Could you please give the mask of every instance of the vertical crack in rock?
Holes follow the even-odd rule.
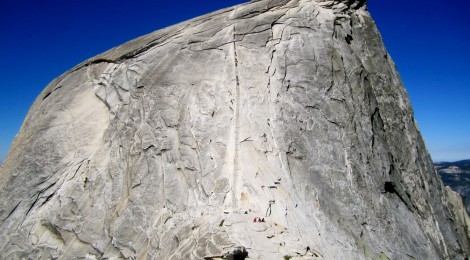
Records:
[[[29,207],[24,216],[23,221],[22,219],[21,224],[18,225],[17,229],[18,231],[18,229],[23,227],[23,224],[29,216],[29,215],[34,208],[36,204],[39,200],[40,193],[39,195],[39,192],[36,196],[36,197]]]
[[[17,204],[8,214],[2,221],[3,222],[6,220],[13,214],[20,204],[21,204],[22,200],[20,200]]]
[[[233,166],[231,180],[231,206],[235,209],[238,205],[238,193],[240,190],[241,175],[240,168],[240,153],[240,142],[239,138],[240,132],[240,105],[241,107],[240,98],[240,80],[238,64],[237,43],[236,38],[235,26],[233,26],[232,33],[233,40],[232,45],[233,55],[233,68],[235,80],[234,99],[234,104],[233,129]]]

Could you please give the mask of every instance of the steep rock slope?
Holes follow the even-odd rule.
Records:
[[[408,97],[363,1],[260,0],[215,12],[141,37],[84,62],[52,82],[35,101],[0,171],[0,250],[2,258],[70,258],[195,259],[220,257],[242,245],[251,258],[278,259],[284,257],[339,259],[409,259],[460,259],[469,254],[468,225],[461,201],[449,190],[445,190],[434,168],[415,123]],[[265,222],[252,222],[255,217],[265,218]]]

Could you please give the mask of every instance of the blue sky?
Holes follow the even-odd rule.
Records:
[[[68,0],[0,0],[0,85],[2,92],[0,96],[0,162],[6,155],[10,145],[33,101],[50,81],[82,61],[139,36],[170,25],[225,7],[244,2],[240,0],[181,0],[177,2],[168,1]],[[470,159],[470,23],[466,12],[470,4],[465,0],[453,0],[452,4],[440,0],[416,1],[395,0],[391,1],[369,0],[369,9],[381,32],[386,46],[397,66],[411,99],[417,121],[434,161]]]

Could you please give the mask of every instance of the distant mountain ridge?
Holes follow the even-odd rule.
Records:
[[[439,173],[445,185],[450,187],[457,192],[462,196],[466,206],[467,212],[470,212],[470,159],[453,162],[440,162],[434,163],[436,169]]]
[[[458,168],[460,173],[461,172],[470,173],[470,159],[466,159],[468,160],[464,160],[453,162],[439,162],[435,163],[436,169],[445,171],[446,172],[450,170],[448,169],[454,169]]]

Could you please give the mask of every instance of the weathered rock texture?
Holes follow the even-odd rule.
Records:
[[[408,97],[363,1],[261,0],[222,10],[141,37],[84,62],[52,82],[35,101],[0,171],[0,254],[3,259],[33,258],[192,259],[221,256],[243,245],[251,258],[279,259],[285,256],[333,259],[409,259],[460,259],[469,254],[468,223],[460,200],[449,190],[445,190],[433,166],[414,120]],[[264,217],[265,222],[252,222],[255,217]]]

